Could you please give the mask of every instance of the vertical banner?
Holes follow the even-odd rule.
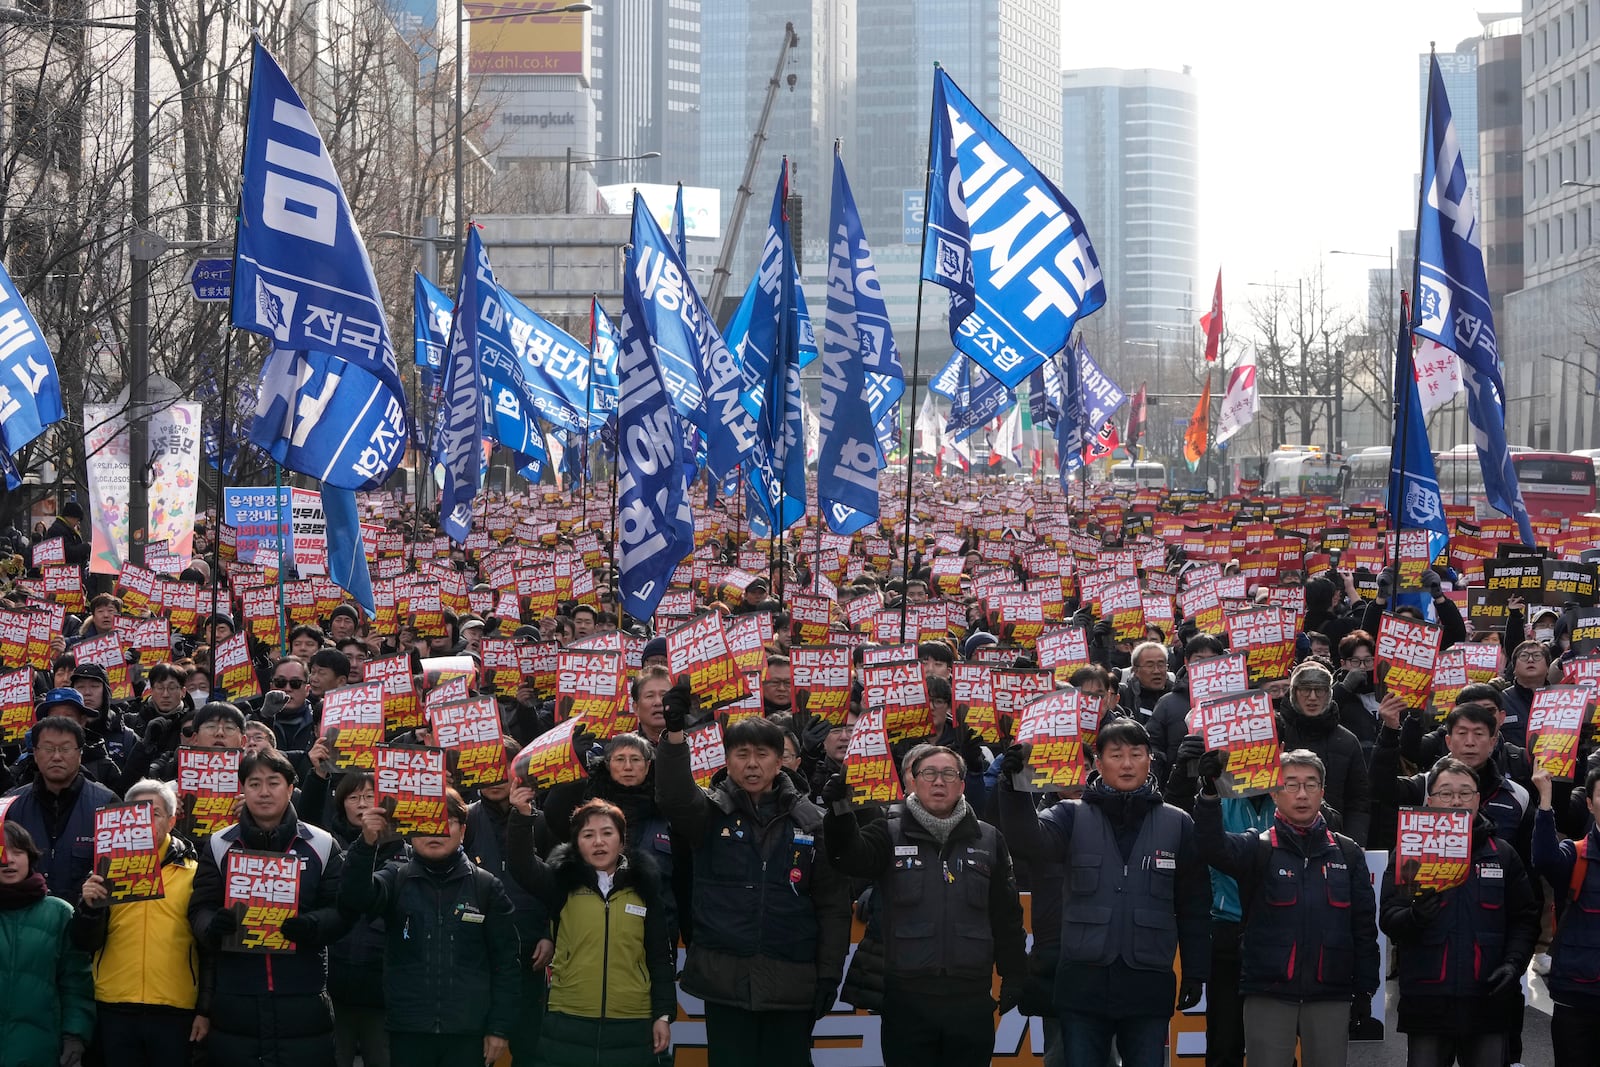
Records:
[[[107,883],[111,904],[160,899],[165,895],[160,871],[161,863],[154,827],[152,802],[146,801],[109,805],[95,812],[94,869]]]
[[[290,511],[292,555],[296,572],[303,578],[314,575],[326,575],[328,571],[328,548],[327,527],[320,492],[291,486]]]
[[[151,414],[147,427],[151,482],[148,495],[147,545],[166,544],[170,553],[186,563],[191,556],[201,444],[202,410],[198,403],[178,402]]]
[[[88,500],[85,519],[91,530],[90,573],[116,575],[128,555],[129,442],[121,406],[113,404],[84,404],[85,445]]]

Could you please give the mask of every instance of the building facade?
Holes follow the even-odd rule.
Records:
[[[594,157],[625,157],[659,153],[659,158],[623,160],[597,164],[593,170],[599,184],[634,183],[668,184],[680,181],[687,185],[697,185],[700,163],[701,0],[596,0],[592,17],[591,84],[596,110]]]

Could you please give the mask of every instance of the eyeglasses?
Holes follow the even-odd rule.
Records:
[[[914,776],[917,780],[927,783],[933,783],[942,782],[952,784],[961,780],[962,776],[958,770],[951,768],[943,769],[926,769],[916,772]]]
[[[281,677],[274,677],[271,681],[272,687],[278,689],[288,689],[297,690],[302,688],[307,684],[305,679],[289,679]]]
[[[1430,797],[1437,798],[1447,803],[1465,803],[1478,794],[1478,789],[1460,789],[1446,790],[1436,790],[1430,793]]]
[[[1285,792],[1304,794],[1309,794],[1323,790],[1322,782],[1312,780],[1285,781],[1280,788]]]
[[[1515,661],[1522,662],[1543,661],[1547,658],[1544,653],[1530,650],[1516,654]]]
[[[36,745],[36,751],[43,756],[67,756],[80,750],[80,746],[73,744]]]
[[[212,720],[197,728],[197,732],[204,732],[216,734],[229,734],[240,735],[243,731],[235,724],[230,722]]]
[[[1373,667],[1376,660],[1372,657],[1363,657],[1361,658],[1350,658],[1345,661],[1348,667],[1355,669],[1364,670]]]

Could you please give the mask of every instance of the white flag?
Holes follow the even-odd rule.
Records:
[[[1464,390],[1459,357],[1433,340],[1423,338],[1418,334],[1420,344],[1415,353],[1414,364],[1423,414],[1427,414],[1446,403]]]
[[[1243,356],[1240,361],[1229,373],[1227,386],[1215,434],[1215,442],[1220,445],[1242,430],[1259,410],[1259,398],[1254,351],[1250,351]]]
[[[940,454],[943,441],[942,428],[942,421],[939,416],[931,392],[925,394],[915,424],[917,438],[916,453],[936,457]]]
[[[1020,407],[1014,406],[1009,415],[1002,420],[997,431],[992,434],[988,463],[992,466],[1001,464],[1007,460],[1016,460],[1016,453],[1021,448],[1020,431]]]

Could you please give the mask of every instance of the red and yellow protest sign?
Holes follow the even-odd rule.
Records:
[[[1249,681],[1246,655],[1240,651],[1202,659],[1190,659],[1186,669],[1191,707],[1209,699],[1243,692],[1249,689]]]
[[[1142,593],[1137,579],[1125,579],[1108,584],[1101,593],[1102,617],[1110,622],[1113,639],[1117,641],[1138,641],[1143,637],[1145,624]]]
[[[995,706],[993,686],[993,667],[983,664],[959,662],[952,665],[951,683],[953,711],[965,726],[975,731],[985,743],[996,744],[1000,743],[1000,725]]]
[[[834,602],[828,596],[805,593],[792,593],[787,597],[795,639],[802,643],[816,644],[826,641],[833,619]]]
[[[1026,647],[1034,647],[1046,624],[1042,592],[1007,592],[997,594],[990,599],[989,603],[998,624],[1003,627],[1009,640]]]
[[[713,719],[689,729],[684,733],[689,748],[691,772],[697,784],[703,788],[709,788],[717,772],[726,766],[726,756],[721,725]]]
[[[754,612],[733,617],[724,621],[726,642],[740,673],[764,670],[766,657],[766,645],[773,637],[772,613],[768,612]]]
[[[241,631],[218,643],[213,655],[213,665],[216,675],[218,688],[231,699],[246,699],[260,695],[260,682],[250,655],[247,633]]]
[[[384,727],[386,736],[423,726],[424,719],[416,691],[411,659],[408,653],[370,659],[363,667],[362,676],[364,682],[380,682],[383,686]]]
[[[269,645],[279,644],[281,637],[281,624],[277,588],[270,586],[256,585],[241,590],[242,616],[247,630],[260,641]]]
[[[238,749],[223,749],[180,747],[176,753],[177,790],[184,803],[187,816],[188,833],[196,838],[205,837],[235,822],[234,812],[240,793],[239,769],[242,751]]]
[[[445,798],[447,782],[445,752],[439,748],[381,745],[375,750],[374,797],[376,803],[386,814],[394,831],[403,836],[417,835],[440,836],[449,833]]]
[[[1588,721],[1588,712],[1595,698],[1595,690],[1587,686],[1557,685],[1535,691],[1529,710],[1527,726],[1528,750],[1535,767],[1545,770],[1553,779],[1572,780],[1576,777],[1578,745]]]
[[[1227,617],[1226,626],[1230,646],[1233,651],[1245,653],[1250,681],[1255,684],[1287,677],[1294,663],[1295,628],[1292,612],[1272,606],[1232,614]]]
[[[125,701],[133,698],[130,668],[126,658],[126,652],[119,635],[114,632],[91,637],[80,642],[72,648],[77,665],[95,664],[104,668],[110,682],[107,701]]]
[[[625,713],[627,694],[624,686],[622,656],[621,652],[576,651],[568,649],[557,653],[556,687],[558,719],[582,718],[585,731],[603,740],[626,730]]]
[[[1464,884],[1470,863],[1472,813],[1464,810],[1402,807],[1398,812],[1395,855],[1393,876],[1397,885],[1408,886],[1412,893],[1446,890]]]
[[[1088,769],[1085,759],[1080,729],[1085,698],[1076,689],[1063,689],[1035,699],[1020,708],[1020,718],[1017,735],[1019,743],[1029,746],[1027,764],[1015,784],[1017,788],[1035,792],[1062,792],[1079,790],[1086,784]]]
[[[464,788],[474,788],[502,783],[506,780],[505,749],[497,703],[494,698],[484,697],[463,702],[446,704],[429,709],[434,742],[442,748],[457,753],[455,769],[459,785]]]
[[[1064,685],[1069,683],[1071,675],[1081,668],[1090,664],[1087,632],[1082,626],[1051,626],[1040,634],[1036,644],[1036,658],[1041,667],[1053,670],[1058,683]]]
[[[668,633],[666,638],[668,669],[674,681],[687,676],[691,692],[700,699],[702,707],[707,710],[717,708],[739,699],[744,695],[744,684],[727,643],[721,612],[712,611],[699,616]]]
[[[920,662],[910,661],[862,668],[863,707],[881,709],[884,713],[884,727],[891,743],[907,738],[924,738],[932,731],[932,721],[926,684]]]
[[[1215,634],[1224,633],[1224,616],[1219,588],[1214,580],[1200,584],[1191,586],[1179,596],[1179,604],[1185,618],[1193,620],[1200,632]]]
[[[1189,731],[1202,736],[1208,751],[1221,750],[1227,753],[1226,773],[1217,782],[1220,796],[1236,798],[1269,793],[1281,785],[1280,747],[1271,697],[1263,691],[1249,691],[1202,701],[1190,713]]]
[[[569,718],[533,740],[520,751],[513,761],[513,774],[517,782],[529,784],[538,789],[547,789],[554,786],[584,779],[588,770],[573,749],[573,736],[580,725],[589,725],[585,719]]]
[[[519,656],[519,642],[514,638],[482,637],[479,642],[479,653],[482,667],[481,684],[492,689],[497,697],[514,698],[522,677]]]
[[[137,654],[140,668],[147,669],[172,658],[172,645],[169,619],[161,618],[130,620],[118,627],[130,649]]]
[[[797,703],[803,701],[805,713],[814,719],[837,725],[842,724],[848,711],[851,682],[851,649],[840,646],[795,646],[790,649],[791,683]]]
[[[1438,625],[1416,621],[1385,613],[1382,617],[1377,637],[1376,660],[1380,695],[1393,693],[1402,697],[1410,709],[1422,710],[1427,707],[1442,633]]]
[[[1056,688],[1056,680],[1053,672],[1048,670],[1023,668],[995,668],[992,675],[992,692],[996,716],[1001,721],[1016,720],[1025,706],[1037,698],[1052,693]]]
[[[1444,714],[1454,707],[1458,696],[1470,681],[1465,655],[1459,646],[1453,646],[1440,652],[1436,658],[1431,695],[1431,705],[1436,714]]]
[[[1468,678],[1471,683],[1486,683],[1500,675],[1503,662],[1501,645],[1493,642],[1459,642],[1450,648],[1460,650],[1464,657]]]
[[[161,861],[155,829],[152,801],[143,800],[130,803],[110,805],[95,811],[94,869],[106,882],[111,904],[160,899],[165,895],[160,871]]]
[[[26,736],[34,721],[34,714],[32,682],[33,672],[28,667],[0,675],[0,743],[10,744],[19,742]]]
[[[885,710],[881,707],[869,707],[856,722],[843,765],[846,782],[850,789],[850,801],[856,805],[891,803],[902,799],[903,795],[887,732]]]
[[[275,952],[294,951],[296,946],[282,935],[282,924],[298,914],[300,905],[300,857],[292,852],[286,854],[236,850],[226,852],[223,908],[235,914],[238,920],[237,929],[223,942],[222,951],[243,952]]]
[[[356,768],[370,771],[374,766],[376,746],[384,741],[383,683],[374,681],[341,687],[324,694],[322,713],[322,733],[333,750],[336,765],[341,769]]]

